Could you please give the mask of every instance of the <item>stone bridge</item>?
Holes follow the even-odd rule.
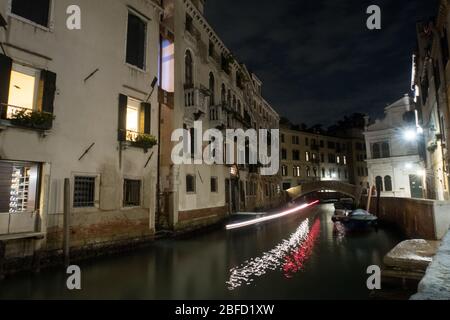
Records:
[[[311,193],[326,190],[332,190],[346,195],[354,199],[359,203],[362,193],[362,187],[354,185],[337,181],[316,181],[303,184],[299,186],[289,189],[286,191],[291,200],[295,200],[301,197]]]

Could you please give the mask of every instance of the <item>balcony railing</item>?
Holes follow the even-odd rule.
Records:
[[[210,99],[207,93],[203,90],[196,88],[186,88],[185,91],[185,108],[187,114],[191,114],[198,118],[202,115],[206,114],[208,109]]]
[[[226,109],[221,105],[217,105],[215,106],[210,106],[210,123],[211,127],[220,129],[226,127],[227,123]]]
[[[54,118],[53,114],[45,112],[38,111],[26,108],[5,104],[0,104],[0,119],[7,121],[11,124],[15,126],[33,129],[38,130],[51,130]]]

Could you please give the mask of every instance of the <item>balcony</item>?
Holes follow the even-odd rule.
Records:
[[[51,113],[41,112],[26,108],[10,105],[4,104],[0,104],[0,123],[9,126],[19,127],[29,129],[40,131],[46,131],[52,128],[53,121],[55,117]]]
[[[227,123],[226,110],[222,105],[219,105],[215,106],[211,106],[209,107],[210,113],[210,124],[211,128],[215,128],[221,130],[225,128]]]
[[[201,117],[207,113],[210,99],[209,94],[206,90],[195,88],[186,88],[185,91],[185,115],[193,115],[195,120],[199,120]]]

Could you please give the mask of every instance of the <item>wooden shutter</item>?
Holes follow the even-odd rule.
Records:
[[[127,108],[128,98],[126,95],[120,94],[119,97],[118,119],[118,140],[121,141],[126,141],[126,134]]]
[[[43,85],[42,107],[41,111],[47,113],[54,114],[54,104],[56,88],[56,81],[57,75],[53,72],[45,70],[41,70],[41,82]]]
[[[149,103],[141,103],[141,116],[143,119],[143,123],[142,130],[143,128],[143,133],[147,134],[151,134],[151,104]]]
[[[8,102],[10,82],[11,76],[12,63],[12,59],[4,55],[0,54],[0,111],[0,118],[6,118],[7,110],[7,106],[5,106]]]

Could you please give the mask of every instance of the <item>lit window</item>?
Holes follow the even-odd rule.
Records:
[[[308,152],[306,152],[306,161],[309,162],[310,160],[310,153]]]
[[[36,106],[38,82],[39,76],[38,78],[39,73],[37,70],[20,65],[14,64],[11,72],[11,76],[9,92],[8,104],[12,107],[8,108],[8,118],[18,111],[25,109],[33,110]]]
[[[128,131],[139,132],[139,115],[140,103],[136,100],[129,99],[128,101],[127,110],[127,129]]]

